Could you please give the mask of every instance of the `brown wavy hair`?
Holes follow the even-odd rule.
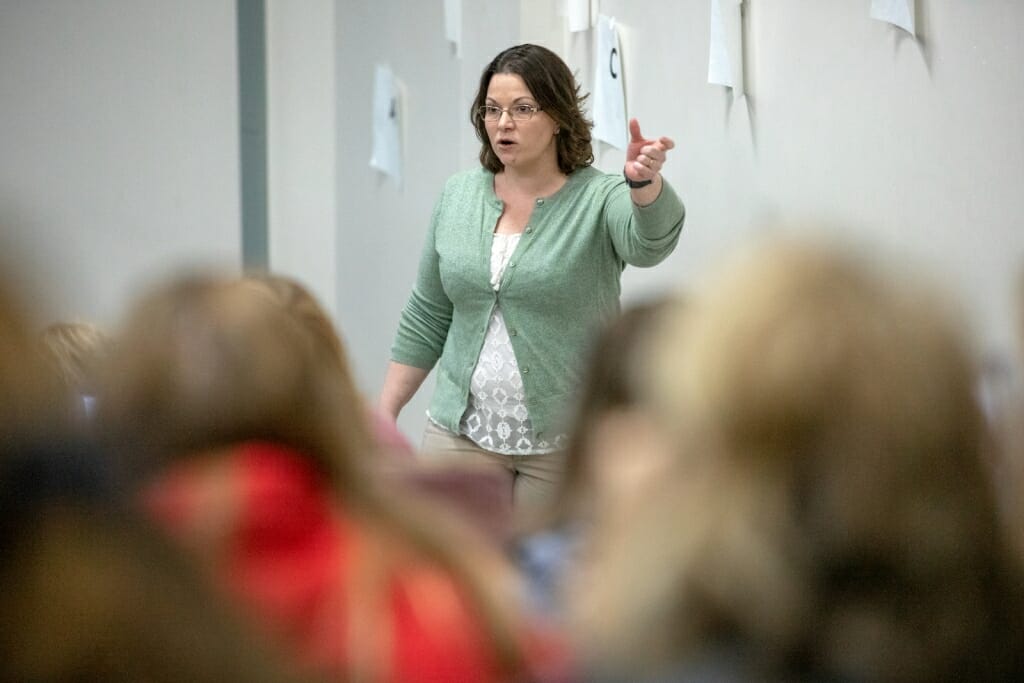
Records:
[[[533,44],[523,44],[509,48],[498,54],[484,70],[481,76],[478,91],[470,110],[470,120],[482,145],[479,158],[485,168],[494,173],[502,171],[504,166],[492,149],[484,120],[478,114],[479,108],[485,104],[491,79],[496,73],[519,75],[542,110],[554,120],[559,129],[557,136],[557,157],[559,168],[565,175],[591,165],[594,160],[591,134],[592,122],[584,115],[582,106],[589,95],[583,94],[573,74],[563,60],[549,49]]]

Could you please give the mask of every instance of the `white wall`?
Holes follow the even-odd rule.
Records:
[[[335,85],[336,33],[334,0],[266,0],[267,61],[268,235],[270,268],[276,272],[291,275],[307,285],[333,317],[337,315],[337,229],[336,118],[338,95]]]
[[[874,246],[881,256],[933,273],[962,298],[986,345],[998,353],[1012,346],[1010,282],[1024,263],[1024,194],[1020,190],[1024,156],[1024,41],[1024,4],[1010,0],[918,0],[918,41],[891,26],[868,18],[869,2],[858,0],[745,2],[748,98],[735,102],[724,88],[706,84],[710,2],[601,0],[600,7],[621,25],[629,113],[638,116],[646,132],[673,135],[679,145],[665,171],[687,202],[689,214],[679,249],[667,263],[652,271],[626,271],[626,297],[676,281],[688,282],[727,250],[779,220],[809,221],[843,239]],[[590,74],[590,35],[574,35],[567,40],[569,62]],[[597,164],[612,170],[621,163],[621,154],[602,145]]]
[[[746,0],[748,99],[734,103],[725,89],[707,84],[708,0],[601,0],[598,5],[621,25],[629,109],[649,133],[673,135],[679,143],[665,172],[688,204],[688,222],[677,253],[658,269],[626,271],[625,299],[691,280],[719,257],[778,218],[818,219],[819,228],[863,241],[915,268],[930,268],[963,297],[987,346],[998,351],[1011,345],[1009,283],[1024,261],[1024,194],[1019,190],[1024,158],[1024,97],[1020,90],[1024,57],[1024,4],[1013,0],[918,0],[919,41],[867,17],[868,0]],[[233,0],[0,0],[0,242],[19,246],[52,285],[51,318],[80,316],[111,323],[139,286],[184,264],[240,262],[236,8]],[[466,112],[481,69],[497,51],[522,40],[540,41],[564,55],[589,90],[592,35],[565,33],[558,0],[465,4],[462,59],[442,39],[442,1],[267,0],[271,263],[301,278],[337,315],[363,388],[373,395],[380,385],[399,312],[409,291],[431,207],[447,175],[476,163],[477,146]],[[406,183],[400,190],[368,168],[373,65],[388,62],[407,88]],[[402,428],[417,439],[431,386],[427,386],[403,417]],[[622,152],[598,145],[598,166],[614,172],[622,164]]]
[[[215,262],[237,267],[240,258],[239,175],[235,2],[228,0],[182,0],[174,2],[127,0],[4,0],[0,5],[0,227],[4,244],[14,244],[52,286],[45,318],[83,318],[111,324],[140,286],[184,263]]]
[[[678,146],[664,172],[687,202],[688,220],[677,253],[655,270],[626,270],[623,297],[628,301],[665,288],[688,284],[728,251],[780,221],[799,222],[816,231],[866,246],[913,271],[929,271],[961,297],[987,349],[1002,354],[1012,345],[1010,282],[1024,263],[1024,193],[1020,190],[1024,156],[1024,95],[1020,89],[1024,59],[1024,4],[1013,0],[918,0],[918,41],[868,17],[868,0],[746,0],[747,98],[736,102],[725,88],[707,84],[709,0],[599,0],[600,12],[616,18],[621,34],[629,114],[638,117],[646,134],[674,136]],[[363,384],[370,392],[378,389],[397,317],[411,284],[430,209],[446,174],[475,163],[476,144],[465,115],[480,70],[498,50],[524,40],[539,42],[561,53],[591,91],[593,34],[567,34],[558,0],[522,0],[518,3],[467,3],[464,33],[473,43],[459,62],[440,43],[442,3],[362,2],[339,2],[339,295],[341,316]],[[369,104],[372,64],[387,60],[409,87],[407,186],[399,191],[369,172]],[[402,426],[417,439],[429,384],[403,416]],[[598,143],[596,166],[614,172],[623,164],[623,152]]]
[[[442,1],[426,2],[339,0],[337,17],[338,37],[338,295],[339,321],[362,388],[374,397],[382,382],[398,318],[411,289],[431,209],[447,176],[474,163],[479,149],[468,121],[468,110],[483,66],[501,49],[515,42],[520,25],[516,3],[464,3],[462,59],[457,58],[443,36]],[[386,62],[404,85],[406,111],[404,181],[400,189],[368,166],[371,153],[371,110],[374,66]],[[425,412],[433,386],[432,377],[403,413],[399,424],[417,443],[425,423]]]

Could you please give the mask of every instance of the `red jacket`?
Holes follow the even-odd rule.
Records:
[[[348,677],[354,667],[377,680],[407,683],[496,681],[501,679],[488,631],[457,582],[441,567],[381,542],[332,498],[326,483],[306,458],[286,448],[267,443],[247,443],[227,455],[177,463],[146,490],[143,503],[163,527],[210,564],[216,580],[268,630],[300,653],[302,660],[323,671]]]

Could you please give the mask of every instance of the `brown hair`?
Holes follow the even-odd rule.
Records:
[[[6,539],[0,557],[0,575],[5,587],[0,607],[0,681],[46,681],[53,683],[144,680],[157,683],[187,680],[205,683],[236,680],[270,683],[311,682],[320,678],[300,676],[298,667],[205,585],[176,549],[156,536],[154,530],[123,512],[105,509],[99,503],[68,500],[49,501],[19,518],[17,538]],[[23,492],[6,491],[2,494],[22,496]]]
[[[54,372],[49,372],[39,346],[32,337],[30,318],[15,291],[6,282],[0,281],[0,444],[20,440],[53,436],[68,427],[66,411],[57,409],[65,404],[61,399],[59,383]]]
[[[275,273],[256,273],[248,275],[250,280],[269,289],[283,307],[310,335],[315,344],[320,347],[320,355],[333,366],[333,370],[341,381],[338,387],[341,403],[355,410],[346,424],[349,445],[353,452],[362,452],[367,457],[374,457],[369,453],[375,446],[367,420],[368,410],[355,382],[344,345],[336,327],[323,307],[313,294],[303,285],[293,278]]]
[[[503,171],[503,166],[491,147],[484,120],[478,115],[479,108],[485,104],[491,79],[496,73],[519,75],[542,110],[555,122],[559,129],[556,142],[558,166],[562,173],[567,174],[591,165],[594,160],[591,139],[592,122],[585,117],[582,106],[588,96],[580,94],[580,87],[565,62],[552,51],[538,45],[524,44],[509,48],[498,54],[484,70],[481,76],[479,88],[470,110],[470,120],[482,145],[479,156],[481,164],[492,173]]]
[[[496,657],[512,670],[521,663],[521,652],[513,634],[513,617],[499,591],[504,588],[498,559],[481,544],[414,502],[385,499],[367,472],[365,416],[352,380],[326,328],[301,320],[298,311],[309,311],[310,298],[298,297],[306,305],[293,305],[280,292],[299,292],[284,281],[231,280],[212,277],[189,277],[173,282],[144,298],[131,313],[119,340],[118,354],[107,370],[99,418],[113,445],[134,456],[145,456],[144,470],[155,474],[170,461],[252,440],[264,440],[291,447],[312,460],[329,479],[334,492],[370,531],[368,537],[380,542],[384,555],[397,563],[410,556],[436,564],[453,577],[470,598],[493,639]]]
[[[359,471],[351,466],[358,456],[346,430],[339,425],[359,407],[349,404],[348,378],[339,372],[333,358],[283,306],[270,288],[254,282],[188,276],[143,298],[131,313],[118,341],[118,352],[107,370],[99,416],[104,433],[131,446],[129,452],[151,459],[143,468],[160,470],[172,459],[204,449],[226,446],[246,440],[265,439],[293,447],[311,456],[342,492],[359,496]]]

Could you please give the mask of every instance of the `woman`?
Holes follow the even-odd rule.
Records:
[[[523,673],[525,628],[511,610],[511,578],[498,558],[424,509],[382,498],[365,472],[365,429],[350,376],[297,310],[260,282],[208,279],[187,279],[163,288],[142,302],[129,318],[106,378],[99,417],[108,439],[136,459],[144,506],[157,522],[207,569],[211,579],[258,621],[265,633],[294,652],[311,670],[345,680],[400,681],[508,681]]]
[[[379,403],[383,412],[396,418],[436,363],[439,367],[423,449],[497,464],[509,473],[516,506],[535,505],[549,499],[563,471],[565,433],[559,419],[571,400],[582,375],[577,363],[593,331],[619,311],[620,276],[625,265],[652,266],[667,258],[677,243],[684,217],[683,203],[659,173],[674,142],[668,138],[644,139],[636,120],[632,120],[623,178],[593,170],[590,125],[580,108],[584,99],[570,70],[558,56],[543,47],[526,44],[502,51],[484,70],[470,114],[481,144],[481,167],[450,178],[433,213],[415,287],[402,316]]]
[[[967,335],[941,293],[878,272],[877,265],[832,249],[786,242],[761,248],[731,263],[657,333],[645,391],[655,422],[676,448],[676,461],[639,502],[593,534],[600,542],[573,584],[576,624],[595,681],[1022,681],[1024,622],[1019,569],[999,520],[985,455],[987,435],[974,395],[975,371]]]
[[[64,386],[31,330],[33,321],[11,281],[11,269],[0,267],[0,434],[0,585],[0,681],[148,681],[155,683],[186,680],[199,682],[241,680],[268,683],[296,683],[300,680],[286,662],[205,587],[169,546],[122,505],[118,474],[106,454],[81,440],[64,408]]]

